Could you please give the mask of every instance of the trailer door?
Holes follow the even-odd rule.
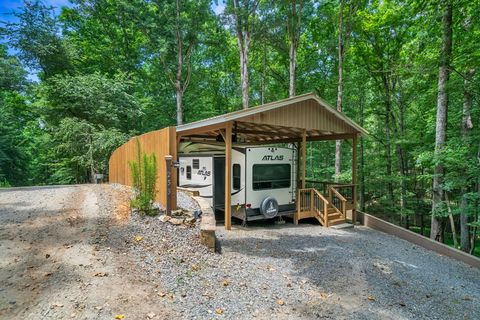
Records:
[[[220,208],[224,208],[225,198],[225,157],[213,157],[214,167],[214,172],[213,177],[214,175],[213,188],[213,204],[214,209]]]

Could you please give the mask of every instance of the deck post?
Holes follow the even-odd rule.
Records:
[[[357,188],[356,184],[357,166],[357,136],[356,133],[353,137],[352,142],[352,176],[353,192],[352,196],[353,200],[352,219],[352,223],[354,224],[356,223],[356,219],[357,197]]]
[[[306,131],[304,128],[302,135],[301,149],[302,153],[302,177],[301,188],[304,189],[305,189],[306,182],[305,184],[306,174]]]
[[[296,162],[296,191],[296,211],[293,218],[295,223],[293,224],[298,225],[299,218],[300,214],[300,167],[300,157],[301,147],[300,142],[295,143],[297,147]]]
[[[227,122],[225,129],[225,188],[225,230],[231,230],[231,187],[232,171],[231,173],[232,167],[232,126],[230,122]]]

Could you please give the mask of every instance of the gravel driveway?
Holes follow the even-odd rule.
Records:
[[[9,189],[0,191],[0,319],[113,319],[117,314],[129,319],[311,319],[320,318],[343,319],[480,319],[480,271],[391,236],[362,227],[345,230],[335,230],[307,224],[259,225],[225,231],[219,226],[218,234],[222,254],[209,252],[199,242],[198,224],[191,228],[162,223],[158,217],[130,216],[127,205],[129,194],[118,186],[82,186]],[[192,205],[186,197],[182,203]]]

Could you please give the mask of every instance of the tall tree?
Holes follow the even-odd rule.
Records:
[[[442,21],[442,46],[440,56],[438,83],[437,111],[436,116],[435,155],[437,158],[436,164],[434,169],[432,207],[431,229],[430,238],[438,241],[443,242],[442,219],[437,212],[443,201],[444,195],[443,183],[444,175],[444,168],[442,163],[438,159],[440,156],[446,140],[447,115],[448,111],[448,99],[447,84],[449,79],[452,48],[452,37],[453,7],[450,0],[444,0],[442,3],[443,14]]]
[[[52,7],[46,6],[40,1],[35,1],[25,1],[22,10],[14,13],[18,20],[17,22],[10,22],[6,23],[5,32],[10,41],[9,44],[18,50],[20,59],[30,68],[41,71],[40,77],[47,78],[59,73],[70,72],[72,71],[70,52],[68,47],[61,37],[61,32],[57,18]]]
[[[473,102],[473,96],[471,88],[471,82],[475,73],[475,69],[471,69],[466,72],[464,83],[464,94],[463,109],[461,121],[462,138],[464,145],[469,145],[471,138],[471,132],[473,128],[471,113]],[[469,252],[470,250],[470,238],[468,222],[469,218],[468,209],[468,200],[466,195],[469,190],[467,185],[464,185],[461,191],[462,197],[460,205],[460,246],[462,251]]]
[[[153,50],[152,55],[158,58],[169,81],[175,89],[176,103],[176,121],[177,125],[183,124],[184,118],[184,110],[183,99],[185,92],[189,85],[192,73],[192,56],[198,44],[205,27],[205,23],[210,14],[209,1],[180,0],[170,1],[155,0],[151,4],[147,4],[148,15],[146,21],[140,23],[144,24],[144,29],[150,41]]]
[[[338,55],[338,75],[337,96],[336,107],[339,112],[342,112],[343,106],[344,67],[345,51],[345,44],[350,36],[351,30],[351,17],[355,10],[355,2],[350,3],[349,8],[348,20],[346,24],[344,22],[344,12],[345,0],[339,0],[338,25],[338,47],[337,51]],[[341,140],[336,140],[335,161],[335,180],[338,180],[341,172]]]
[[[303,0],[290,0],[290,13],[287,20],[287,26],[288,36],[290,44],[289,53],[289,96],[292,97],[296,95],[296,80],[297,58],[297,52],[300,41],[301,31],[302,10],[303,6]]]
[[[242,93],[242,104],[244,109],[249,108],[249,53],[253,32],[256,13],[259,0],[228,0],[226,8],[226,14],[230,16],[233,20],[233,27],[237,40],[240,62],[241,89]]]

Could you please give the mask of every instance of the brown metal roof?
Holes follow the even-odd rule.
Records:
[[[260,143],[290,141],[297,141],[305,131],[309,140],[326,140],[330,138],[346,138],[356,135],[367,135],[367,131],[343,114],[339,112],[314,93],[309,93],[254,107],[225,114],[186,124],[177,126],[177,135],[184,137],[188,136],[206,140],[218,135],[217,130],[228,123],[233,123],[235,135],[239,138],[239,142],[251,143],[260,142]]]

